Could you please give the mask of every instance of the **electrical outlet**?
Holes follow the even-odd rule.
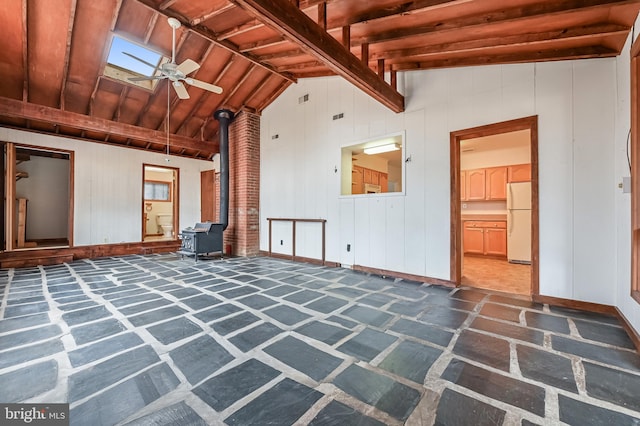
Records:
[[[280,245],[283,245],[283,240],[280,240]]]
[[[346,248],[347,252],[350,252],[351,248],[351,245],[349,244],[348,243]]]

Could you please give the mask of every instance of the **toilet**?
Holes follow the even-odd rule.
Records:
[[[171,214],[158,214],[156,217],[157,225],[161,230],[164,237],[173,237],[173,218]]]

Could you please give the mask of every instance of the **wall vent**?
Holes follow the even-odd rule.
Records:
[[[309,101],[309,94],[306,94],[298,98],[299,104]]]
[[[342,119],[344,117],[344,113],[338,113],[340,114],[333,115],[333,119],[334,121],[340,119]]]

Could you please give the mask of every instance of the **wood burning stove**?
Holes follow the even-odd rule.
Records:
[[[222,258],[223,252],[223,224],[207,222],[203,223],[196,223],[195,227],[182,230],[180,235],[182,240],[181,246],[177,253],[183,257],[186,255],[195,257],[196,263],[199,255],[219,252]]]
[[[213,223],[209,222],[197,223],[194,228],[189,228],[182,230],[181,234],[182,242],[181,246],[177,253],[183,255],[194,255],[196,263],[199,254],[205,254],[219,252],[222,258],[223,252],[223,232],[228,227],[229,204],[229,125],[234,118],[234,114],[231,110],[222,109],[214,112],[214,118],[219,121],[220,170],[220,223]]]

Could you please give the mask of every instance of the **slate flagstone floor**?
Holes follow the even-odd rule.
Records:
[[[640,358],[615,317],[536,304],[507,295],[465,288],[453,289],[267,258],[238,258],[197,262],[167,254],[85,260],[58,266],[0,270],[0,402],[69,403],[71,425],[373,425],[549,425],[640,425]]]

